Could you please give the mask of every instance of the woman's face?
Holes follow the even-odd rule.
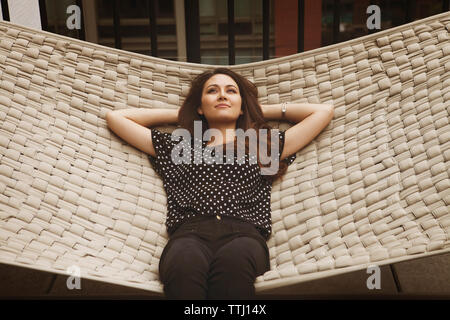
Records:
[[[204,115],[208,122],[208,123],[227,122],[234,122],[238,119],[239,115],[243,114],[241,106],[242,106],[242,100],[238,85],[230,76],[223,74],[217,74],[206,80],[202,93],[201,105],[197,110],[199,114]]]

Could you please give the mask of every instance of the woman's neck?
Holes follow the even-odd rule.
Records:
[[[221,136],[217,137],[213,135],[211,137],[210,141],[206,142],[208,146],[212,146],[225,144],[229,142],[234,141],[235,135],[235,123],[233,126],[225,125],[217,125],[213,127],[210,127],[210,129],[215,129],[220,131],[221,135]]]

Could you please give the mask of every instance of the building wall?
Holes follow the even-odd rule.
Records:
[[[348,40],[393,27],[442,12],[446,0],[414,0],[415,6],[405,7],[405,0],[340,0],[340,20],[338,26],[339,32],[337,38],[334,29],[335,0],[304,0],[304,18],[303,51],[309,50]],[[48,0],[44,1],[47,20],[41,23],[39,0],[8,0],[10,21],[40,30],[44,25],[46,31],[52,32],[101,44],[106,46],[115,47],[117,42],[114,32],[115,21],[113,16],[114,8],[114,0]],[[228,64],[227,0],[199,0],[200,48],[201,63],[216,64]],[[186,50],[190,44],[186,42],[185,0],[155,0],[157,4],[156,16],[156,25],[158,52],[156,56],[167,59],[186,61]],[[235,60],[238,64],[263,60],[262,7],[262,0],[235,0]],[[298,52],[298,0],[270,0],[271,8],[269,43],[269,58],[287,56]],[[148,4],[147,0],[135,0],[131,1],[121,1],[118,9],[120,49],[151,55],[151,47]],[[83,30],[69,30],[66,22],[69,16],[67,7],[82,3]],[[369,16],[366,9],[372,2],[381,8],[381,30],[368,30],[366,23]]]
[[[8,0],[9,13],[11,22],[28,27],[40,30],[42,30],[41,23],[39,5],[39,0]],[[1,20],[3,20],[2,10],[0,10]],[[0,7],[1,9],[1,2]]]

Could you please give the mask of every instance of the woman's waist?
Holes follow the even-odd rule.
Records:
[[[225,231],[231,233],[243,233],[256,234],[262,236],[257,228],[254,224],[250,222],[240,218],[227,215],[212,214],[210,215],[195,215],[185,219],[180,224],[173,232],[177,232],[181,230],[189,230],[192,232],[199,232],[207,234],[212,234],[216,231]]]

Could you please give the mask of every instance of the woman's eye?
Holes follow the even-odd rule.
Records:
[[[207,92],[209,94],[218,92],[217,91],[217,89],[211,88],[212,89],[208,89]],[[227,92],[229,93],[233,93],[233,94],[237,93],[237,90],[235,89],[228,89]]]

